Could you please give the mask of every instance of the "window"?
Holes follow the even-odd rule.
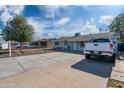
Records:
[[[59,42],[55,42],[56,47],[58,44],[59,46]]]
[[[80,42],[80,47],[84,47],[85,46],[84,42]]]
[[[106,42],[110,42],[110,40],[108,39],[95,39],[94,38],[93,43],[99,43]]]
[[[67,41],[64,41],[64,45],[66,46],[67,45]]]

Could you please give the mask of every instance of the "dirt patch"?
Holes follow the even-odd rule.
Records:
[[[23,49],[23,51],[24,52],[20,53],[20,50],[15,49],[17,50],[12,50],[12,57],[21,56],[30,55],[39,54],[48,53],[55,52],[51,49]],[[7,50],[0,50],[0,58],[5,58],[9,57],[9,51]]]
[[[24,49],[22,53],[19,52],[21,51],[16,51],[17,54],[21,56],[26,55],[38,54],[49,53],[54,51],[47,49],[26,49],[25,51]]]
[[[124,82],[123,82],[109,78],[108,80],[107,87],[110,88],[124,88]]]

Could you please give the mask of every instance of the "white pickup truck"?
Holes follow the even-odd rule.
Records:
[[[86,43],[85,44],[84,52],[86,59],[90,59],[90,56],[93,55],[99,55],[97,56],[101,55],[106,56],[111,56],[111,61],[114,62],[115,62],[116,47],[116,44],[114,43],[117,43],[112,41],[114,40],[107,38],[101,38],[99,39],[95,39],[90,42]]]

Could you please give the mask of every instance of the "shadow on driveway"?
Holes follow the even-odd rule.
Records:
[[[112,68],[114,65],[114,63],[110,62],[109,62],[105,59],[102,57],[103,58],[100,57],[98,58],[93,58],[89,60],[85,59],[82,60],[71,66],[72,68],[82,71],[87,72],[92,74],[97,75],[101,77],[105,78],[109,77],[112,70]]]

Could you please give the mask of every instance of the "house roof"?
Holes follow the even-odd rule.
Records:
[[[32,41],[32,43],[43,42],[45,42],[55,40],[54,38],[52,39],[43,39]]]
[[[78,36],[68,40],[69,41],[88,41],[93,39],[102,38],[114,38],[115,33],[114,35],[114,33],[107,32],[109,33],[104,33],[94,34],[86,35]]]
[[[69,41],[67,40],[74,38],[72,37],[61,37],[55,40],[53,41]]]
[[[111,32],[108,32],[104,33],[93,34],[87,35],[83,35],[71,37],[62,37],[54,41],[67,41],[71,42],[76,41],[89,41],[93,39],[102,38],[115,38],[115,33]],[[116,36],[118,37],[117,34]]]
[[[119,36],[114,34],[116,33],[111,32],[107,32],[105,33],[101,33],[93,34],[85,35],[75,36],[65,37],[61,37],[57,39],[53,38],[54,39],[44,39],[33,41],[31,42],[34,43],[41,42],[54,41],[60,41],[61,42],[66,41],[70,42],[79,41],[89,41],[93,39],[102,38],[115,38],[116,35],[117,37]]]

